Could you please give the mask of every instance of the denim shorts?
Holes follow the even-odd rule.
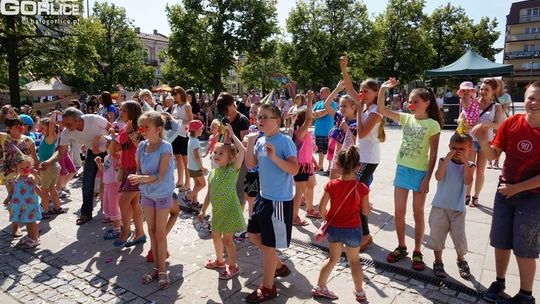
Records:
[[[426,171],[423,171],[414,169],[399,165],[397,165],[395,178],[393,185],[397,187],[418,192],[422,181],[426,175]]]
[[[540,243],[540,205],[540,193],[522,193],[509,198],[504,197],[501,193],[497,192],[495,198],[490,235],[490,245],[495,248],[508,250],[512,249],[515,255],[520,257],[537,259],[539,257]]]
[[[173,201],[173,196],[166,197],[157,199],[148,198],[148,197],[141,196],[141,204],[143,208],[165,209],[169,209],[172,207]]]
[[[333,243],[342,243],[349,247],[354,248],[359,247],[361,242],[362,236],[362,227],[354,228],[341,228],[329,226],[327,233],[327,238],[328,242]]]
[[[478,141],[473,141],[472,144],[472,150],[475,152],[479,152],[481,149],[481,147]]]

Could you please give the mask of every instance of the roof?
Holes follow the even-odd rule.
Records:
[[[518,24],[519,24],[520,16],[520,10],[523,9],[529,8],[540,7],[540,0],[529,0],[525,1],[517,2],[511,4],[510,12],[507,16],[507,25]]]
[[[160,41],[166,43],[168,43],[169,40],[167,36],[160,34],[151,34],[143,33],[139,33],[137,34],[140,39],[144,39],[156,41]]]
[[[33,81],[21,86],[21,89],[28,92],[30,96],[53,96],[68,95],[72,93],[72,88],[64,84],[57,78],[52,78],[48,80],[43,80]]]
[[[425,75],[429,77],[445,77],[468,76],[496,76],[509,75],[513,74],[513,64],[501,64],[495,63],[484,58],[472,50],[468,50],[465,54],[453,63],[444,67],[436,69],[426,70]]]

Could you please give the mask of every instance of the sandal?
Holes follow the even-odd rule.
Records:
[[[353,294],[355,295],[357,303],[358,302],[366,302],[367,300],[367,298],[364,290],[360,291],[354,291]]]
[[[309,223],[305,220],[303,220],[298,217],[293,221],[292,225],[293,224],[295,226],[300,226],[300,227],[309,225]]]
[[[51,210],[50,210],[46,212],[43,212],[41,215],[42,219],[50,219],[51,217]]]
[[[311,210],[307,210],[306,215],[306,217],[312,218],[316,218],[318,219],[323,217],[321,216],[319,211],[312,209]]]
[[[49,211],[56,215],[66,213],[66,211],[64,209],[60,208],[56,209],[54,208],[51,210]]]
[[[467,205],[469,205],[471,200],[471,196],[469,195],[467,195],[465,201],[465,205],[469,206]]]
[[[109,240],[118,239],[118,238],[120,235],[120,230],[113,230],[111,231],[107,231],[103,237],[104,240]]]
[[[20,230],[18,228],[16,231],[12,232],[12,237],[14,238],[18,238],[22,236],[22,234]]]
[[[220,273],[219,278],[219,279],[223,280],[227,280],[231,279],[236,276],[239,275],[240,271],[238,265],[234,266],[227,265],[226,270]]]
[[[159,269],[155,268],[153,268],[149,273],[145,274],[142,278],[142,283],[144,284],[148,284],[158,278],[159,273]]]
[[[84,216],[86,215],[81,215],[80,218],[77,219],[76,224],[77,225],[83,225],[93,219],[91,218],[93,217]]]
[[[389,253],[387,257],[387,261],[390,263],[394,263],[398,261],[404,257],[408,255],[407,249],[405,248],[397,247],[393,252]]]
[[[412,268],[417,271],[423,271],[425,268],[425,264],[423,261],[423,254],[420,252],[416,251],[414,252],[413,253],[413,257]]]
[[[221,261],[221,262],[216,259],[212,260],[210,259],[205,263],[204,267],[208,269],[225,269],[226,267],[225,261]]]
[[[479,203],[478,205],[478,197],[473,196],[471,201],[470,203],[470,207],[472,207],[473,208],[478,207]]]
[[[319,297],[334,300],[338,299],[338,296],[336,295],[326,287],[322,288],[318,286],[316,286],[316,287],[312,289],[312,296],[315,297]]]
[[[467,261],[463,260],[464,261],[458,261],[457,264],[460,276],[465,279],[469,279],[471,276],[469,265],[468,265]]]
[[[28,238],[25,243],[20,246],[20,248],[25,249],[33,249],[39,246],[40,244],[39,238],[38,240],[34,240],[30,238]]]
[[[159,272],[158,275],[159,278],[158,283],[158,288],[162,290],[166,289],[170,287],[170,280],[169,276],[167,272]]]

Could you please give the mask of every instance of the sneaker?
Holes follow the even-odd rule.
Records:
[[[465,261],[458,261],[457,264],[460,276],[465,279],[469,279],[471,276],[470,269],[468,264],[467,261],[463,260]]]
[[[246,297],[246,302],[249,303],[260,303],[276,298],[278,295],[275,285],[271,288],[266,288],[261,285],[258,289],[254,291]]]
[[[505,304],[535,304],[535,298],[521,293],[517,293],[514,297],[506,299],[500,300],[496,303]]]
[[[445,278],[446,276],[445,270],[444,269],[444,265],[441,261],[441,263],[434,262],[433,265],[433,273],[436,277]]]
[[[290,270],[286,264],[282,264],[282,266],[278,269],[276,269],[274,277],[285,277],[289,275],[290,275],[291,271]]]
[[[420,252],[415,251],[414,253],[413,251],[413,257],[412,268],[417,271],[423,271],[425,268],[425,264],[423,261],[423,254]]]
[[[505,289],[505,284],[498,281],[494,281],[483,295],[483,299],[488,302],[492,303],[496,303],[500,298],[503,294]]]

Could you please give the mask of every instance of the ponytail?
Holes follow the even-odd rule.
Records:
[[[422,88],[415,88],[411,93],[411,95],[416,95],[425,102],[429,102],[426,111],[427,116],[432,119],[438,122],[441,128],[444,126],[444,118],[436,102],[436,98],[434,94],[430,89]]]

